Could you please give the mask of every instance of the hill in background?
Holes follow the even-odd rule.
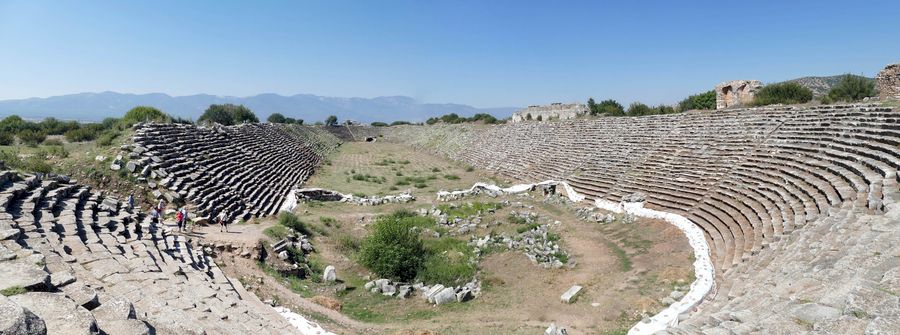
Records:
[[[832,76],[811,76],[794,79],[785,82],[796,82],[812,91],[815,96],[819,97],[825,95],[833,86],[837,84],[844,75],[836,75]],[[850,74],[853,76],[863,78],[867,80],[874,81],[874,78],[872,78]]]
[[[91,121],[99,121],[107,117],[119,117],[134,106],[147,105],[156,107],[171,115],[196,120],[210,104],[242,104],[253,110],[260,119],[265,120],[271,113],[280,113],[286,116],[305,120],[310,123],[323,120],[329,115],[337,115],[341,121],[347,119],[363,122],[383,121],[384,122],[401,121],[421,122],[429,118],[455,112],[462,116],[470,116],[479,113],[489,113],[498,118],[509,117],[517,108],[512,107],[496,108],[478,108],[466,105],[449,103],[445,104],[423,103],[409,97],[399,96],[368,98],[350,98],[328,97],[305,94],[286,96],[275,94],[263,94],[247,97],[219,96],[204,94],[175,97],[160,93],[142,94],[126,94],[114,92],[101,93],[84,93],[41,98],[35,98],[0,101],[0,115],[9,115],[16,114],[28,119],[40,119],[51,117],[68,120]]]

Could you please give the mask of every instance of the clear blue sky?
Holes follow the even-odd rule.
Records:
[[[598,1],[240,1],[0,1],[0,99],[37,97],[84,92],[114,91],[129,93],[161,92],[176,95],[203,93],[244,96],[267,92],[283,94],[309,93],[329,96],[362,97],[407,95],[426,102],[457,102],[483,107],[521,106],[554,102],[584,101],[589,96],[650,103],[674,103],[686,95],[711,89],[717,82],[734,79],[755,79],[772,82],[808,75],[829,75],[849,72],[872,76],[886,64],[900,61],[900,1],[624,1],[613,3]]]

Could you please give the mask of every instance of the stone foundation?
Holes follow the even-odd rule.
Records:
[[[900,100],[900,63],[894,63],[886,66],[876,77],[876,88],[879,93],[879,96],[882,101],[891,100]]]

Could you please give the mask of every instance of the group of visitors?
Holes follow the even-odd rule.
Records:
[[[186,206],[183,206],[176,211],[175,219],[178,231],[191,231],[189,225],[189,212]],[[150,213],[151,222],[155,225],[160,225],[164,219],[165,209],[167,202],[161,198],[155,207],[151,208]],[[232,218],[228,213],[224,211],[215,216],[217,224],[220,226],[220,232],[228,232],[228,224]],[[134,194],[132,193],[128,198],[128,205],[129,209],[134,209]]]

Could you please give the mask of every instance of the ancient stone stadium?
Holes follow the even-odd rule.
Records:
[[[58,144],[23,145],[28,136],[19,134],[0,170],[0,334],[864,334],[900,334],[900,114],[894,99],[898,66],[891,65],[869,84],[883,91],[852,103],[825,104],[818,101],[751,107],[766,88],[757,81],[731,81],[717,86],[710,108],[658,114],[616,116],[594,113],[590,103],[526,108],[508,122],[455,116],[426,124],[360,125],[244,122],[226,127],[215,122],[176,122],[158,110],[140,122],[112,121],[107,142],[51,134]],[[565,107],[565,117],[522,117],[536,111],[560,112]],[[10,115],[3,124],[28,124]]]

